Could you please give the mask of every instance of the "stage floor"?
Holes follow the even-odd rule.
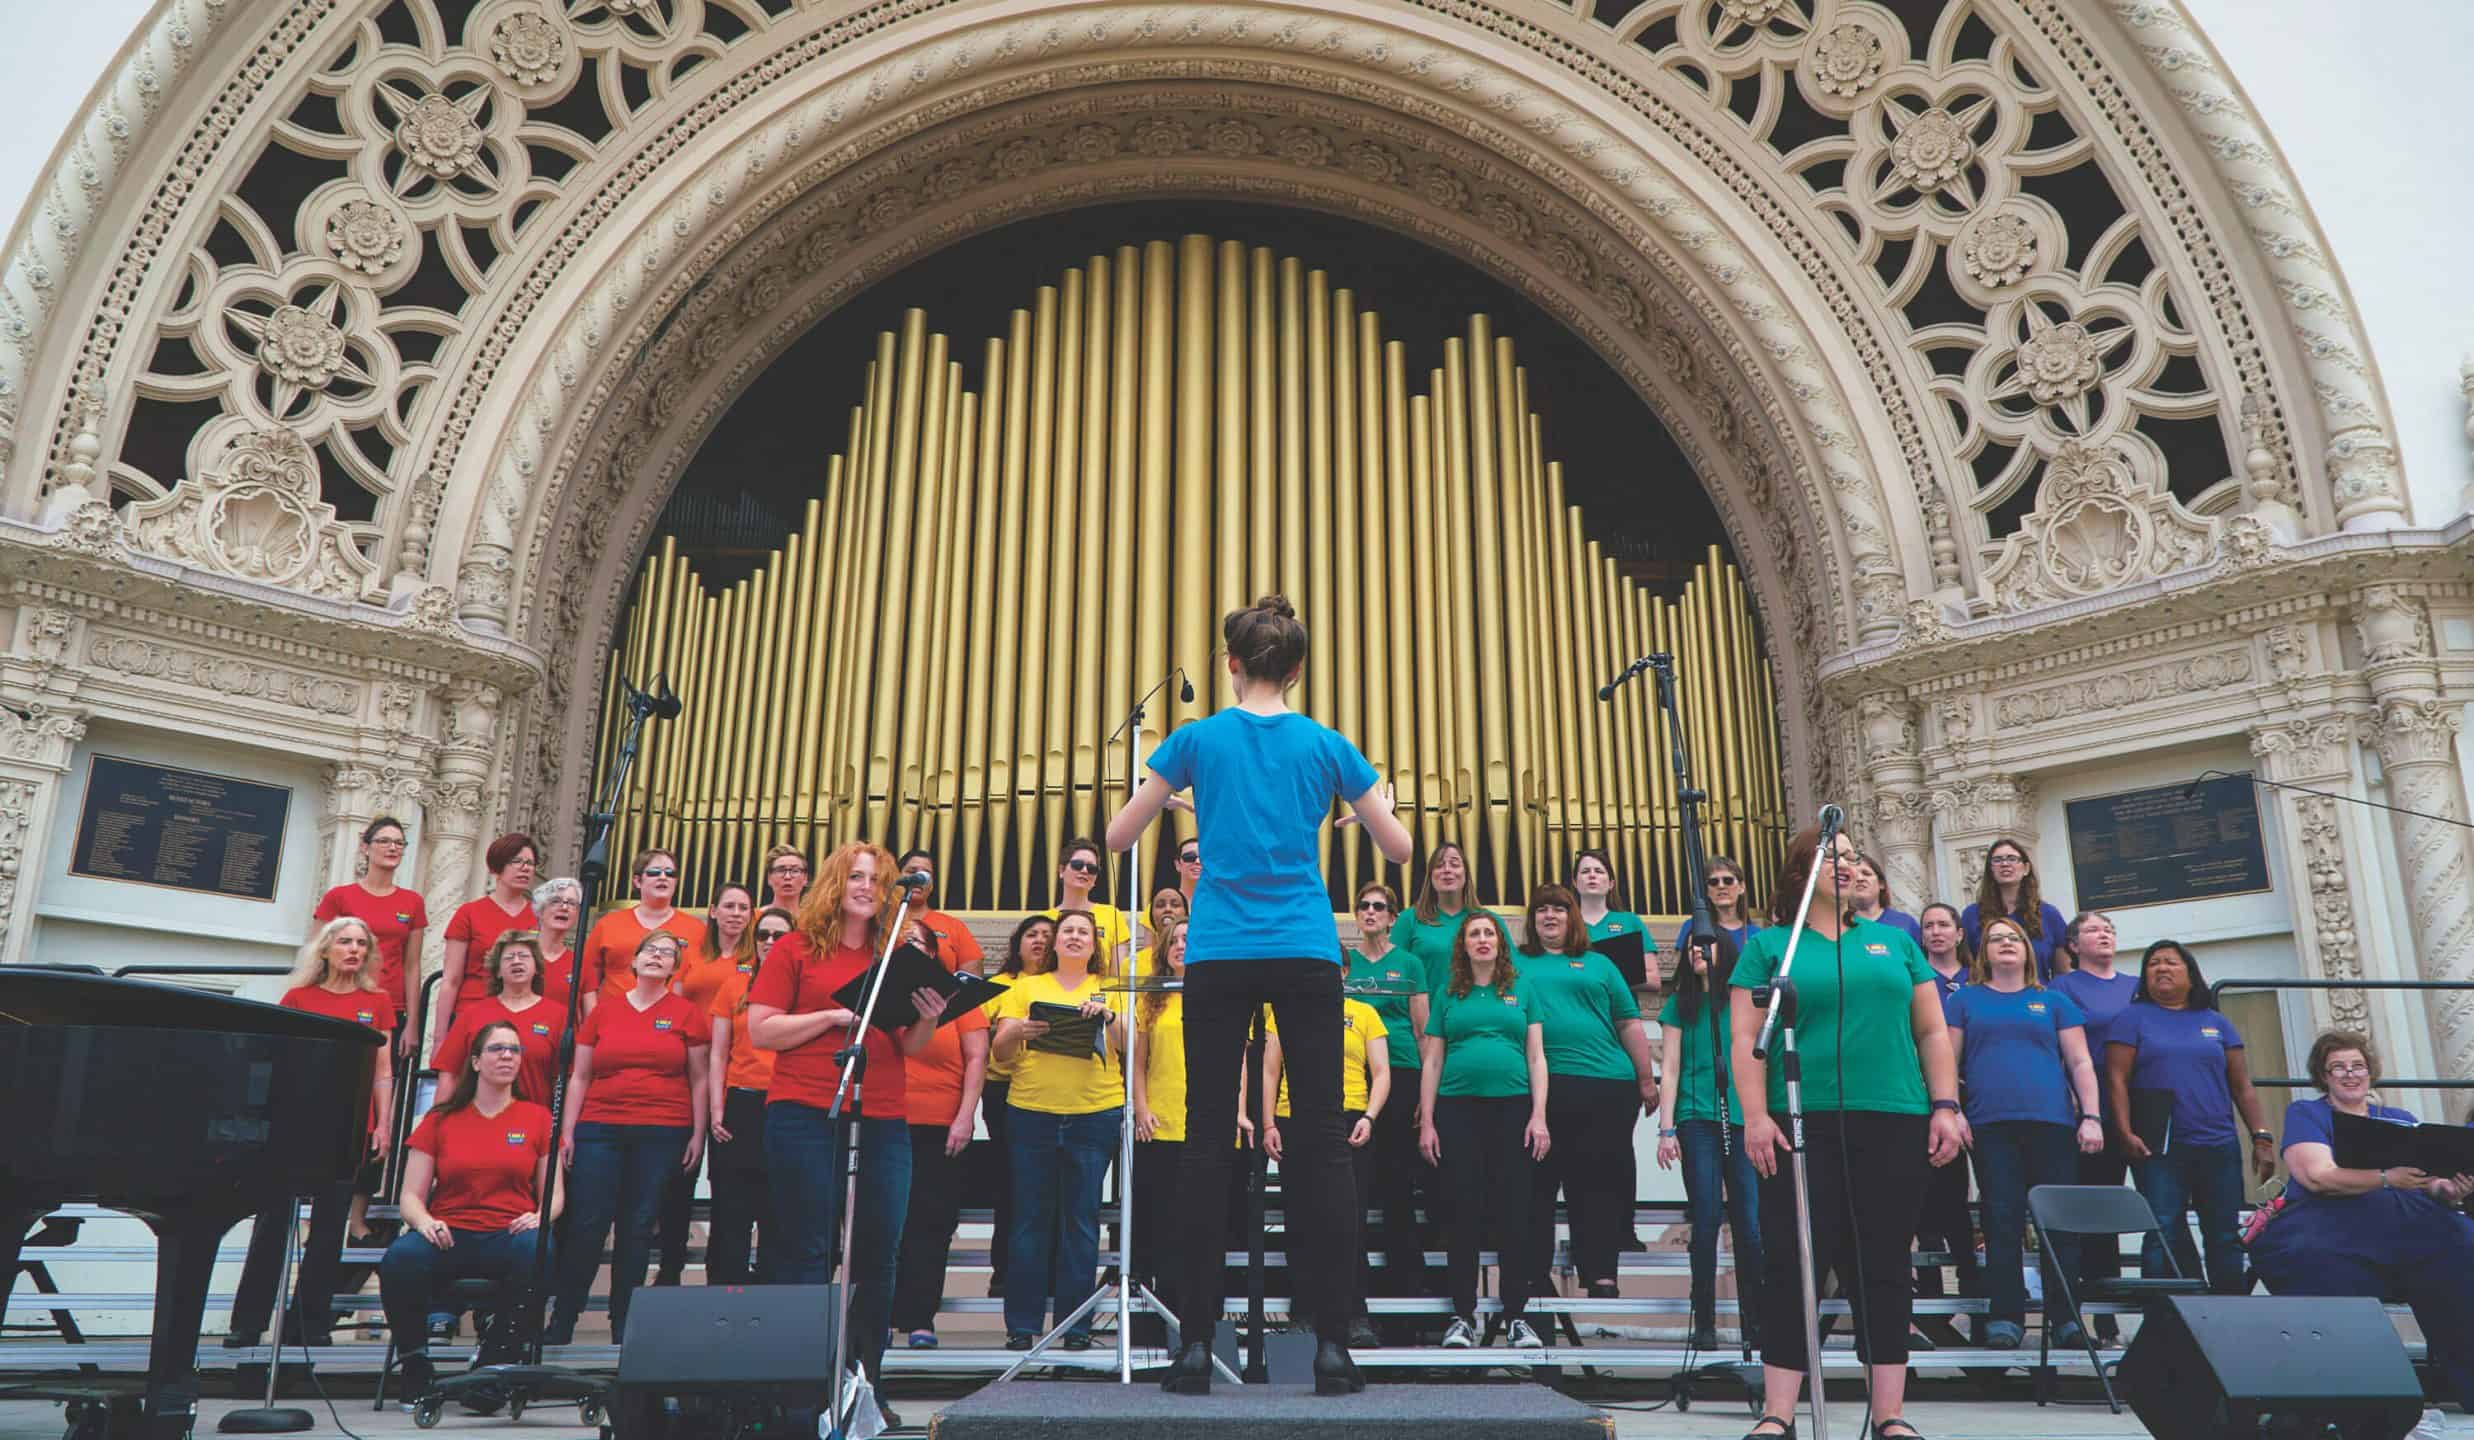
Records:
[[[1930,1440],[2105,1440],[2149,1434],[2128,1413],[2114,1418],[2099,1407],[2044,1408],[2021,1402],[1923,1402],[1910,1407],[1910,1416]],[[411,1417],[392,1407],[372,1413],[365,1389],[357,1397],[337,1396],[344,1423],[369,1440],[413,1440],[417,1436],[479,1440],[581,1440],[591,1434],[576,1423],[572,1407],[546,1407],[529,1412],[521,1424],[466,1416],[451,1411],[434,1432],[417,1431]],[[1734,1440],[1749,1428],[1750,1419],[1739,1405],[1697,1404],[1689,1413],[1609,1411],[1618,1440]],[[62,1419],[59,1406],[31,1401],[0,1400],[0,1440],[60,1440]],[[924,1435],[927,1420],[952,1399],[896,1398],[895,1404],[909,1428],[902,1435]],[[1832,1440],[1860,1440],[1861,1403],[1832,1405]],[[325,1407],[313,1397],[286,1400],[309,1410],[316,1419],[315,1436],[341,1436]],[[215,1419],[241,1401],[206,1401],[198,1436],[213,1436]],[[2474,1420],[2451,1415],[2447,1435],[2474,1440]],[[1808,1422],[1799,1433],[1810,1436]]]

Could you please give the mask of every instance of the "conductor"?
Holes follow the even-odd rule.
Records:
[[[1127,850],[1176,792],[1191,788],[1202,848],[1212,859],[1196,886],[1188,927],[1184,995],[1188,1135],[1180,1174],[1182,1347],[1162,1384],[1172,1394],[1208,1394],[1211,1382],[1210,1344],[1223,1302],[1222,1250],[1241,1067],[1250,1018],[1268,1003],[1283,1043],[1293,1109],[1283,1166],[1294,1195],[1290,1226],[1302,1305],[1317,1320],[1316,1393],[1348,1395],[1364,1388],[1345,1343],[1354,1305],[1358,1214],[1342,1109],[1342,953],[1319,860],[1319,834],[1335,799],[1345,800],[1381,852],[1396,864],[1408,860],[1411,837],[1394,816],[1390,790],[1354,744],[1285,703],[1306,658],[1307,632],[1286,598],[1271,595],[1226,616],[1222,627],[1235,704],[1172,732],[1149,760],[1151,773],[1107,828],[1109,850]]]

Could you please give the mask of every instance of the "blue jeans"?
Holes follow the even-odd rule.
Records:
[[[2240,1296],[2251,1289],[2238,1236],[2238,1213],[2243,1197],[2243,1149],[2239,1142],[2231,1141],[2216,1145],[2173,1144],[2164,1155],[2132,1164],[2134,1185],[2151,1206],[2171,1245],[2174,1260],[2185,1279],[2201,1277],[2200,1254],[2185,1223],[2185,1211],[2196,1209],[2205,1252],[2205,1277],[2212,1293]],[[2152,1236],[2142,1244],[2142,1271],[2149,1275],[2165,1274],[2163,1249]]]
[[[1046,1297],[1052,1295],[1059,1318],[1075,1311],[1095,1289],[1098,1261],[1099,1209],[1104,1178],[1119,1149],[1122,1112],[1112,1109],[1080,1115],[1059,1115],[1013,1107],[1008,1117],[1013,1199],[1004,1304],[1005,1326],[1010,1335],[1040,1331]],[[1087,1316],[1072,1333],[1087,1335],[1091,1325]]]
[[[2474,1222],[2422,1195],[2403,1200],[2375,1229],[2349,1229],[2332,1236],[2328,1217],[2289,1211],[2263,1229],[2251,1253],[2259,1277],[2273,1295],[2400,1297],[2410,1305],[2449,1395],[2474,1413]]]
[[[632,1293],[645,1274],[662,1197],[671,1174],[680,1168],[691,1131],[687,1126],[579,1122],[575,1129],[574,1158],[567,1177],[568,1202],[565,1253],[558,1272],[555,1315],[551,1325],[552,1343],[566,1343],[581,1315],[606,1239],[616,1226],[612,1250],[609,1312],[613,1337],[623,1342],[625,1320]]]
[[[428,1321],[453,1311],[442,1304],[446,1285],[463,1279],[490,1279],[501,1286],[500,1316],[526,1316],[530,1311],[528,1292],[537,1246],[545,1242],[545,1233],[451,1229],[453,1245],[442,1250],[424,1236],[407,1231],[390,1243],[380,1267],[381,1297],[399,1354],[426,1350]],[[503,1343],[512,1333],[502,1329],[499,1336]]]
[[[1741,1125],[1728,1126],[1729,1152],[1722,1156],[1718,1121],[1688,1119],[1677,1124],[1690,1224],[1691,1296],[1695,1321],[1714,1316],[1718,1234],[1722,1219],[1731,1223],[1742,1320],[1747,1327],[1754,1324],[1755,1294],[1764,1266],[1757,1203],[1757,1178],[1746,1151]],[[1755,1283],[1742,1283],[1745,1276],[1755,1277]]]
[[[1990,1321],[2024,1325],[2026,1306],[2022,1238],[2027,1222],[2027,1195],[2034,1186],[2076,1184],[2078,1170],[2074,1128],[2052,1122],[2000,1121],[1973,1127],[1974,1174],[1981,1189]],[[2056,1270],[2077,1275],[2079,1245],[2075,1238],[2054,1236],[2054,1250],[2041,1256],[2044,1293],[2050,1306],[2061,1294]]]
[[[766,1105],[764,1143],[774,1208],[782,1235],[779,1261],[771,1237],[764,1241],[773,1284],[821,1284],[829,1281],[839,1257],[837,1247],[847,1180],[847,1129],[836,1125],[828,1111],[791,1100]],[[859,1153],[848,1314],[851,1336],[849,1350],[871,1378],[879,1377],[912,1174],[911,1142],[906,1118],[862,1117],[857,1122]]]

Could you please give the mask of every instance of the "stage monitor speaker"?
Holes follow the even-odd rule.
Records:
[[[2329,1425],[2347,1440],[2397,1440],[2413,1429],[2423,1410],[2421,1389],[2401,1340],[2378,1300],[2366,1297],[2168,1296],[2152,1301],[2118,1371],[2118,1390],[2150,1433],[2179,1440],[2253,1440],[2263,1431],[2320,1436]]]
[[[649,1287],[636,1290],[621,1345],[612,1421],[619,1440],[689,1440],[693,1437],[799,1433],[828,1402],[838,1287],[830,1285]]]

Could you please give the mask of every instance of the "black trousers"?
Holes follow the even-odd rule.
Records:
[[[988,1196],[993,1210],[990,1252],[991,1276],[988,1293],[991,1298],[1001,1296],[1008,1264],[1012,1189],[1008,1118],[1010,1082],[990,1077],[983,1082],[981,1116],[989,1144],[972,1148],[978,1176],[974,1189]]]
[[[1481,1249],[1491,1247],[1497,1252],[1504,1322],[1523,1317],[1535,1280],[1530,1211],[1535,1186],[1534,1163],[1521,1143],[1532,1105],[1526,1096],[1514,1097],[1438,1097],[1433,1118],[1442,1150],[1437,1173],[1456,1193],[1445,1222],[1446,1284],[1455,1315],[1475,1320]]]
[[[1636,1081],[1556,1075],[1550,1078],[1547,1114],[1552,1143],[1546,1160],[1532,1163],[1534,1183],[1529,1212],[1531,1271],[1535,1293],[1551,1293],[1557,1195],[1560,1190],[1566,1203],[1574,1266],[1583,1284],[1615,1281],[1621,1248],[1630,1231],[1634,1206],[1633,1128],[1642,1110]]]
[[[1833,1272],[1854,1313],[1857,1352],[1869,1364],[1903,1364],[1907,1359],[1913,1295],[1910,1268],[1919,1207],[1930,1169],[1927,1116],[1851,1110],[1809,1112],[1805,1118],[1816,1288]],[[1764,1259],[1760,1305],[1764,1364],[1798,1372],[1808,1371],[1792,1166],[1782,1157],[1775,1174],[1759,1181],[1759,1200]]]
[[[901,1331],[933,1331],[945,1286],[951,1242],[958,1224],[968,1149],[952,1157],[944,1153],[949,1126],[911,1124],[909,1128],[912,1168],[907,1214],[901,1241],[890,1314],[892,1328]]]
[[[657,1231],[658,1283],[672,1285],[680,1283],[688,1256],[689,1231],[694,1190],[706,1160],[701,1156],[696,1167],[672,1170],[663,1191]]]
[[[712,1214],[707,1252],[707,1284],[742,1285],[756,1282],[764,1275],[756,1247],[758,1232],[773,1233],[764,1145],[766,1091],[733,1087],[726,1092],[723,1122],[734,1138],[726,1142],[714,1139],[707,1150],[712,1193]]]
[[[1186,1147],[1182,1141],[1154,1140],[1137,1143],[1134,1150],[1135,1209],[1134,1278],[1150,1288],[1183,1324],[1185,1312],[1178,1290],[1184,1271],[1177,1258],[1183,1253],[1177,1189]]]
[[[1270,1005],[1281,1037],[1294,1115],[1284,1128],[1283,1195],[1290,1268],[1297,1279],[1298,1301],[1323,1339],[1345,1343],[1359,1240],[1353,1173],[1342,1124],[1341,966],[1328,959],[1215,960],[1188,968],[1184,995],[1189,1136],[1179,1182],[1184,1283],[1179,1286],[1186,1344],[1210,1341],[1223,1303],[1220,1241],[1226,1230],[1240,1072],[1250,1027],[1265,1004]]]
[[[1969,1209],[1971,1159],[1964,1153],[1947,1166],[1930,1168],[1917,1223],[1919,1247],[1946,1249],[1952,1253],[1960,1296],[1981,1298],[1987,1293],[1976,1257],[1974,1228]],[[1944,1294],[1944,1282],[1940,1266],[1918,1268],[1915,1273],[1917,1295],[1938,1298]]]
[[[292,1315],[306,1316],[305,1328],[286,1318],[283,1332],[301,1331],[302,1343],[325,1344],[333,1324],[332,1297],[347,1287],[358,1289],[374,1266],[343,1267],[340,1257],[356,1182],[346,1182],[313,1195],[309,1234],[302,1245],[289,1306]],[[297,1222],[297,1200],[289,1198],[256,1216],[241,1278],[233,1299],[228,1329],[235,1336],[264,1336],[269,1325],[288,1241]]]
[[[1425,1257],[1425,1238],[1416,1214],[1420,1198],[1425,1197],[1432,1214],[1439,1202],[1433,1171],[1418,1148],[1416,1114],[1420,1071],[1395,1069],[1390,1099],[1376,1119],[1369,1163],[1373,1207],[1380,1213],[1380,1243],[1385,1262],[1381,1293],[1402,1298],[1435,1294]]]

